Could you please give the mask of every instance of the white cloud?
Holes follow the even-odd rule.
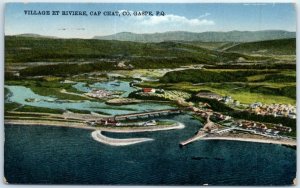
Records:
[[[189,26],[198,26],[209,25],[213,25],[216,23],[212,20],[197,18],[189,19],[183,16],[181,16],[170,14],[171,15],[161,16],[156,16],[148,17],[144,17],[144,19],[141,23],[145,25],[152,25],[167,24]],[[202,17],[205,16],[209,16],[209,13],[204,14],[206,15],[202,15]]]
[[[210,13],[206,13],[204,14],[199,16],[198,18],[202,18],[212,15]]]

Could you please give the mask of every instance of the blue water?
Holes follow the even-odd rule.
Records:
[[[129,82],[114,80],[115,81],[101,82],[97,82],[88,86],[87,87],[86,83],[80,82],[72,86],[75,88],[79,91],[85,92],[89,92],[93,89],[102,89],[110,91],[121,91],[125,92],[120,96],[125,97],[127,97],[130,93],[136,90],[135,88],[131,87],[130,88]]]
[[[9,183],[72,184],[90,184],[161,185],[201,185],[205,184],[214,185],[290,185],[296,174],[296,150],[278,145],[225,141],[199,141],[182,148],[179,147],[178,143],[190,137],[202,126],[188,115],[180,115],[170,118],[184,123],[187,128],[180,130],[124,134],[118,133],[103,133],[114,138],[131,137],[146,137],[155,139],[154,141],[141,143],[134,145],[119,147],[108,146],[95,141],[91,137],[89,130],[44,126],[27,126],[5,125],[5,177]],[[192,157],[205,157],[201,160],[193,160]]]
[[[105,102],[94,102],[86,100],[82,101],[69,102],[65,101],[64,102],[60,101],[56,101],[56,98],[52,97],[44,96],[39,95],[35,93],[29,88],[22,86],[4,86],[11,92],[11,96],[6,100],[13,102],[25,105],[40,107],[50,108],[55,109],[60,109],[64,110],[69,109],[86,110],[94,112],[101,112],[112,115],[124,114],[147,111],[167,109],[174,108],[169,105],[160,103],[142,103],[126,105],[118,106],[118,107],[110,105],[105,104]],[[41,101],[32,102],[28,102],[25,100],[29,98],[39,99]]]

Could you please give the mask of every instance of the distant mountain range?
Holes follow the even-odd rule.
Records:
[[[94,36],[93,39],[104,40],[132,41],[133,42],[155,42],[153,43],[168,41],[184,41],[191,42],[189,41],[208,42],[251,42],[272,40],[283,39],[296,38],[296,33],[287,31],[279,30],[265,30],[263,31],[240,31],[218,32],[206,32],[198,33],[182,31],[173,31],[161,33],[140,34],[129,32],[123,32],[105,36]],[[42,38],[60,38],[53,36],[47,36],[31,33],[27,33],[23,34],[16,35],[21,37]]]
[[[146,34],[139,34],[128,32],[123,32],[105,36],[96,36],[92,39],[109,40],[129,41],[138,42],[152,42],[175,41],[191,41],[214,42],[249,42],[269,40],[282,39],[292,38],[296,38],[296,33],[287,31],[279,30],[266,30],[262,31],[240,31],[218,32],[205,32],[199,33],[180,31],[176,31],[160,33]]]

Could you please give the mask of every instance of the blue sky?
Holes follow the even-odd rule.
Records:
[[[58,3],[48,4],[50,3],[12,3],[6,5],[5,12],[5,34],[10,35],[26,33],[32,33],[50,36],[56,36],[66,38],[91,38],[96,35],[99,36],[108,35],[120,32],[149,33],[172,31],[189,31],[194,32],[217,31],[230,31],[235,30],[246,31],[269,30],[279,30],[296,31],[296,12],[293,4],[285,4],[281,3],[271,4],[239,4],[235,3],[229,4],[165,4],[123,4],[119,3],[113,4],[105,3],[101,4],[85,3],[70,4]],[[124,16],[65,16],[61,15],[57,16],[45,16],[25,15],[23,10],[29,10],[44,11],[48,10],[71,11],[86,11],[88,15],[92,11],[117,11],[121,12],[125,10],[131,13],[134,11],[164,11],[166,16],[132,16],[128,17]]]

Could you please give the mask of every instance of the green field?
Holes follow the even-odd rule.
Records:
[[[225,50],[228,52],[234,52],[246,54],[250,54],[269,55],[294,55],[296,52],[296,41],[295,37],[290,39],[270,40],[266,41],[250,42],[246,43],[242,43],[235,45]]]
[[[164,75],[160,80],[160,82],[149,82],[140,84],[140,86],[145,87],[163,88],[172,90],[177,89],[194,93],[204,90],[208,90],[223,96],[230,96],[239,101],[248,104],[256,102],[260,102],[268,104],[276,103],[291,104],[296,104],[296,71],[290,70],[291,71],[283,70],[272,70],[268,71],[254,70],[249,71],[233,69],[221,70],[223,69],[201,70],[191,70],[187,70],[170,72]]]

